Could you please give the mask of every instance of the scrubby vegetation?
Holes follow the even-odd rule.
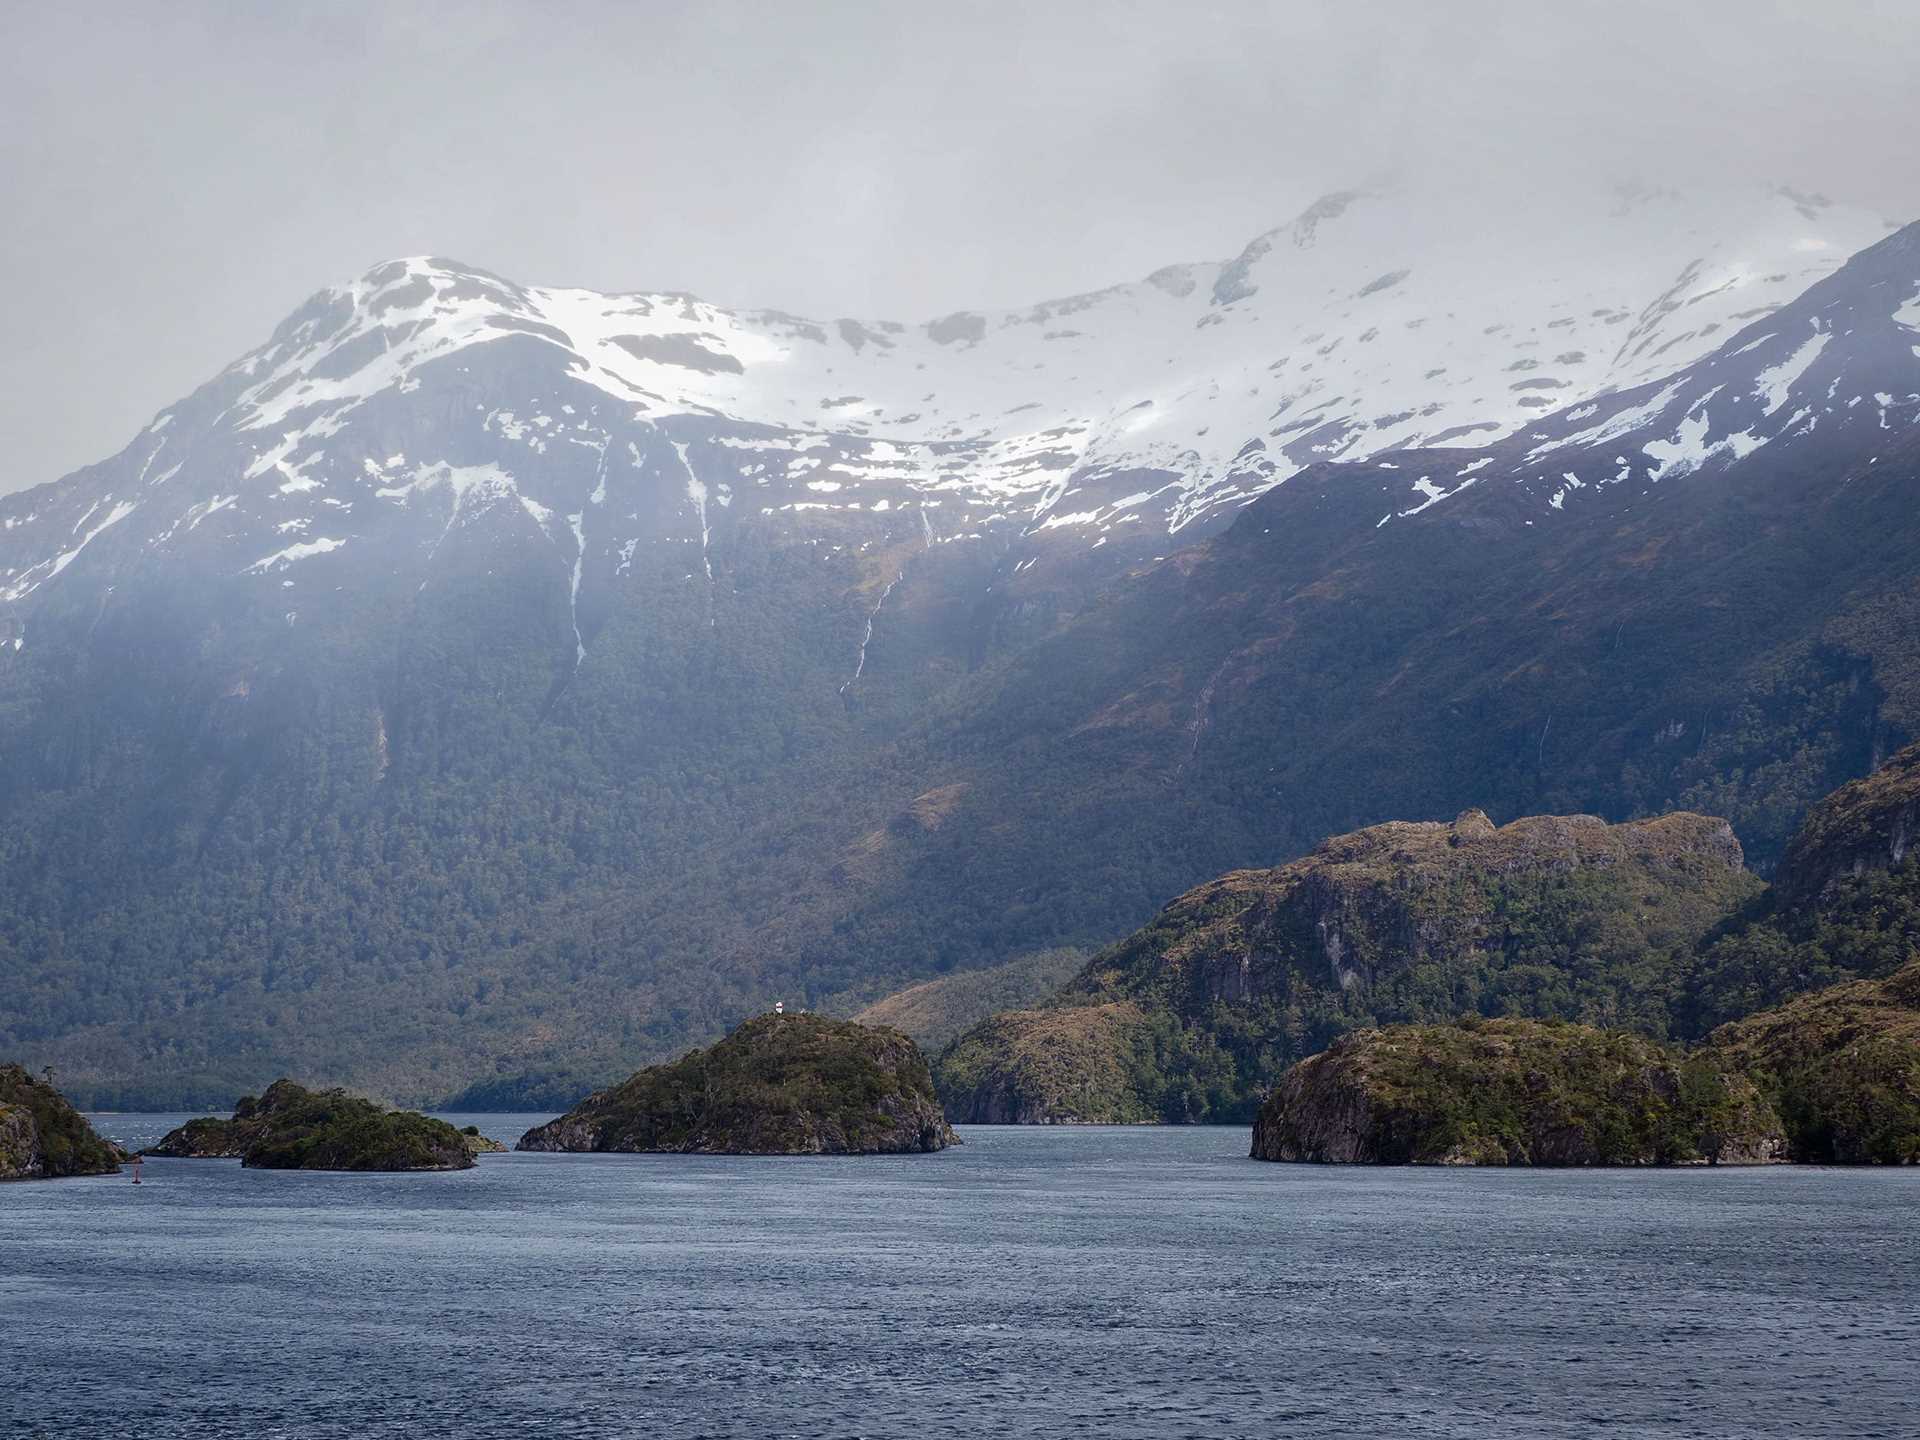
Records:
[[[833,1153],[856,1154],[937,1150],[956,1141],[938,1106],[924,1059],[910,1039],[896,1031],[806,1015],[765,1015],[748,1021],[716,1045],[639,1073],[523,1137],[518,1148],[525,1150],[779,1154]]]
[[[1889,979],[1841,983],[1723,1027],[1691,1053],[1619,1032],[1536,1022],[1468,1019],[1451,1026],[1406,1026],[1356,1032],[1288,1070],[1255,1120],[1253,1155],[1261,1159],[1375,1163],[1582,1165],[1798,1162],[1848,1164],[1920,1164],[1920,954]]]
[[[1889,977],[1920,949],[1920,744],[1899,753],[1872,775],[1843,787],[1814,808],[1792,842],[1773,886],[1707,945],[1689,982],[1685,1029],[1696,1035],[1795,995],[1850,979]]]
[[[908,1035],[924,1049],[937,1052],[965,1030],[998,1012],[1018,1009],[1040,1002],[1060,989],[1087,962],[1088,952],[1073,948],[1055,948],[1020,957],[999,966],[957,973],[919,984],[879,1000],[851,1017],[858,1023],[890,1026]]]
[[[1780,1122],[1756,1086],[1720,1057],[1689,1055],[1637,1036],[1576,1025],[1512,1020],[1473,1020],[1445,1026],[1406,1026],[1356,1032],[1290,1070],[1262,1107],[1254,1126],[1254,1158],[1358,1163],[1582,1166],[1765,1162],[1785,1158]]]
[[[1130,1001],[1102,1004],[1065,1004],[1045,1009],[1002,1013],[978,1025],[955,1042],[939,1059],[939,1085],[949,1115],[969,1123],[998,1124],[1077,1122],[1120,1124],[1152,1122],[1165,1118],[1145,1097],[1154,1094],[1156,1021],[1164,1027],[1165,1016],[1150,1017]]]

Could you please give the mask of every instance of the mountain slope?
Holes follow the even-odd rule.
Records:
[[[445,262],[397,262],[311,301],[264,347],[163,415],[114,460],[0,501],[0,1041],[54,1061],[93,1102],[210,1103],[294,1069],[415,1103],[532,1069],[606,1078],[719,1033],[774,994],[850,1010],[900,985],[1055,946],[1103,944],[1204,875],[1299,853],[1320,836],[1397,814],[1590,809],[1616,818],[1682,803],[1729,814],[1765,864],[1804,804],[1913,731],[1913,355],[1898,348],[1920,281],[1898,236],[1839,266],[1879,223],[1790,195],[1717,203],[1660,196],[1566,212],[1498,249],[1438,211],[1366,194],[1322,204],[1237,259],[1014,315],[954,317],[912,329],[729,313],[681,296],[602,297],[522,286]],[[1786,400],[1759,418],[1712,400],[1700,463],[1547,494],[1544,444],[1615,454],[1669,443],[1715,380],[1728,396],[1763,383]],[[1407,440],[1482,448],[1382,452]]]
[[[939,831],[902,838],[868,905],[888,914],[941,878],[992,895],[991,914],[1030,906],[1053,922],[1033,943],[1086,943],[1085,918],[1114,896],[1143,920],[1160,897],[1249,860],[1299,854],[1320,838],[1399,815],[1592,811],[1614,819],[1686,807],[1730,817],[1757,868],[1769,870],[1807,807],[1920,731],[1920,593],[1914,557],[1920,553],[1920,356],[1886,343],[1908,298],[1920,292],[1920,230],[1909,229],[1861,257],[1804,301],[1818,315],[1858,307],[1790,391],[1788,410],[1815,418],[1744,454],[1716,453],[1691,471],[1562,493],[1536,486],[1538,436],[1577,430],[1583,421],[1554,417],[1472,459],[1447,451],[1404,452],[1364,464],[1315,467],[1259,499],[1221,536],[1173,556],[965,687],[926,730],[927,783],[965,787]],[[1666,416],[1583,448],[1587,456],[1641,453],[1668,440]],[[1650,389],[1683,392],[1767,333],[1734,335],[1716,356]],[[1865,412],[1835,377],[1843,373],[1885,388],[1898,403]],[[1470,472],[1435,502],[1432,476]]]

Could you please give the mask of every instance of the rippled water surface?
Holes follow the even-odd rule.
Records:
[[[932,1157],[820,1160],[504,1155],[457,1175],[355,1176],[244,1171],[233,1161],[148,1161],[140,1188],[124,1177],[0,1186],[0,1434],[60,1436],[1437,1436],[1897,1436],[1920,1435],[1920,1173],[1803,1170],[1586,1173],[1336,1169],[1251,1163],[1244,1130],[974,1129],[963,1148]],[[178,1117],[101,1116],[103,1134],[146,1144]],[[539,1117],[460,1117],[509,1142]]]

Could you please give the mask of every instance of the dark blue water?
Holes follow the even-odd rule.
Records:
[[[1920,1173],[1810,1170],[1536,1173],[1291,1167],[1247,1161],[1244,1130],[969,1129],[965,1148],[930,1157],[811,1160],[506,1155],[454,1175],[352,1176],[243,1171],[234,1161],[149,1161],[141,1188],[122,1178],[0,1186],[0,1435],[192,1437],[645,1436],[1890,1436],[1920,1435]],[[99,1117],[100,1130],[122,1140],[151,1140],[167,1118]],[[535,1117],[471,1117],[509,1142]]]

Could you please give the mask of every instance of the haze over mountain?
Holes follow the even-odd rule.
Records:
[[[775,991],[845,1010],[914,979],[1120,935],[1173,893],[1233,865],[1277,863],[1329,834],[1385,818],[1586,809],[1617,819],[1683,804],[1731,817],[1756,864],[1769,865],[1804,806],[1915,732],[1911,491],[1920,395],[1920,266],[1914,231],[1801,191],[1606,192],[1490,237],[1448,192],[1363,187],[1329,196],[1225,262],[1168,266],[1135,284],[1009,312],[963,312],[918,325],[726,310],[687,296],[542,289],[438,259],[395,260],[311,298],[261,347],[161,414],[117,456],[0,504],[0,1048],[54,1056],[83,1096],[211,1101],[292,1068],[422,1101],[494,1075],[567,1063],[599,1078],[713,1035]]]
[[[429,7],[347,1],[309,10],[184,0],[162,7],[105,0],[87,7],[12,5],[0,72],[19,143],[0,147],[0,187],[15,223],[0,230],[0,270],[15,278],[0,368],[0,493],[39,483],[96,459],[263,336],[313,288],[403,254],[447,255],[526,283],[693,292],[715,305],[916,321],[965,307],[998,310],[1137,278],[1173,261],[1220,256],[1326,193],[1395,173],[1475,196],[1465,227],[1488,239],[1619,177],[1693,193],[1784,180],[1902,219],[1920,214],[1920,181],[1905,142],[1920,123],[1920,30],[1890,1],[1519,6],[1500,0],[1377,0],[1373,5],[1197,0],[1176,7],[1120,0],[893,9],[855,0],[776,7],[730,0],[657,0],[645,6],[472,0],[452,24]]]

